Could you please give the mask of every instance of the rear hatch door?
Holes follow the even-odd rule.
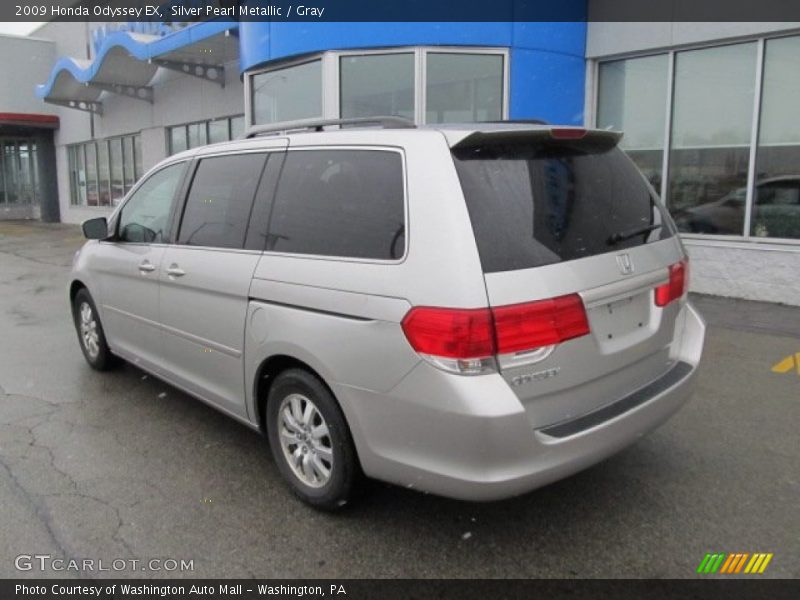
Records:
[[[571,128],[539,129],[475,132],[453,145],[452,152],[472,223],[481,260],[489,304],[497,308],[577,295],[584,306],[589,332],[557,343],[497,355],[500,371],[524,405],[533,425],[537,428],[568,420],[613,403],[665,374],[673,364],[670,353],[680,301],[661,307],[655,303],[655,287],[668,283],[670,266],[679,263],[684,257],[671,220],[648,183],[627,156],[617,148],[618,133]]]

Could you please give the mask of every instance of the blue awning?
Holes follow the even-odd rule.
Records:
[[[152,102],[152,89],[148,87],[160,67],[176,70],[183,73],[224,84],[224,64],[239,57],[238,39],[230,34],[238,31],[238,22],[215,20],[196,23],[164,36],[121,31],[110,34],[104,39],[92,61],[63,57],[56,62],[46,83],[36,86],[35,95],[47,102],[95,112],[102,111],[101,97],[102,93],[116,93]]]

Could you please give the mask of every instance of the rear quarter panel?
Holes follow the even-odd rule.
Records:
[[[455,169],[443,134],[433,131],[373,131],[366,138],[364,130],[354,133],[347,131],[301,135],[292,140],[290,147],[384,148],[402,153],[405,173],[406,215],[406,253],[400,261],[377,261],[264,252],[257,266],[251,287],[245,347],[249,414],[255,423],[258,419],[254,385],[260,364],[273,355],[288,355],[309,364],[326,382],[383,393],[394,387],[421,360],[405,339],[400,323],[413,304],[473,308],[488,305],[478,253]]]

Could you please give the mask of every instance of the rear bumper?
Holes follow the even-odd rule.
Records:
[[[333,386],[348,419],[365,473],[371,477],[449,497],[477,501],[498,500],[523,493],[570,475],[600,461],[624,448],[665,421],[684,404],[691,395],[705,334],[705,323],[692,306],[686,303],[681,310],[671,357],[676,363],[669,372],[647,386],[601,409],[567,422],[536,429],[532,428],[523,406],[499,374],[471,377],[449,375],[423,362],[419,364],[387,395],[340,385]]]

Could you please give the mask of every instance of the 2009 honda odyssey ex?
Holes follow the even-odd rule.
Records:
[[[267,435],[279,469],[297,496],[318,507],[333,508],[347,502],[362,475],[455,498],[490,501],[519,494],[576,472],[620,450],[666,420],[688,398],[704,341],[705,324],[687,299],[688,262],[671,219],[640,172],[617,146],[618,133],[521,123],[416,127],[395,117],[253,128],[247,139],[199,148],[167,158],[140,181],[110,218],[83,223],[89,241],[75,257],[69,295],[83,353],[91,366],[102,371],[121,357]]]

